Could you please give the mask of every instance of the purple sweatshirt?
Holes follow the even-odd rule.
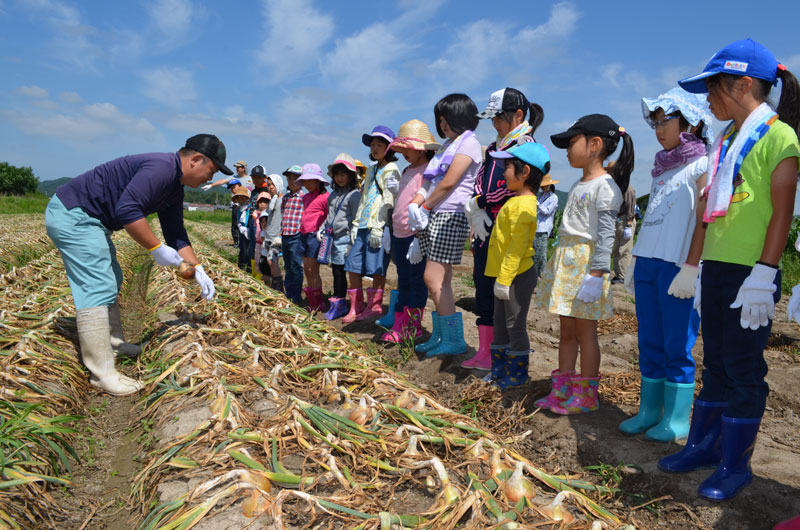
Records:
[[[148,153],[121,157],[100,165],[58,188],[56,194],[67,209],[82,207],[89,216],[96,218],[110,231],[121,230],[124,226],[157,212],[166,243],[177,250],[191,244],[183,224],[183,209],[184,189],[180,180],[183,174],[178,153]]]

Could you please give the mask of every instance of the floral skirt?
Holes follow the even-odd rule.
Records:
[[[613,317],[613,298],[611,293],[610,274],[605,274],[601,299],[591,303],[582,302],[575,297],[585,275],[589,272],[591,260],[594,250],[594,242],[580,237],[561,234],[559,243],[547,264],[538,285],[535,302],[537,306],[557,315],[590,320],[601,320]]]

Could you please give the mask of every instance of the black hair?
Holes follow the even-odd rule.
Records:
[[[509,163],[514,167],[515,175],[522,175],[524,172],[524,167],[528,166],[530,170],[528,177],[524,182],[523,185],[529,188],[533,193],[537,193],[540,187],[543,178],[545,174],[549,173],[550,169],[550,163],[549,161],[545,163],[544,172],[518,158],[511,158],[506,161],[507,165]]]
[[[384,161],[389,162],[393,162],[398,160],[397,155],[395,151],[389,148],[384,156]],[[372,137],[386,143],[388,147],[389,144],[390,146],[390,142],[386,141],[383,137]],[[369,159],[373,161],[377,161],[370,152]]]
[[[505,93],[511,93],[518,94],[520,101],[525,102],[526,106],[519,105],[517,109],[509,109],[502,112],[500,116],[507,122],[510,123],[514,114],[518,109],[523,111],[523,121],[527,113],[527,120],[532,129],[529,136],[533,136],[535,132],[542,122],[544,117],[544,112],[542,107],[538,104],[533,102],[529,102],[522,92],[513,88],[507,88]]]
[[[619,134],[612,138],[589,133],[584,135],[587,141],[593,137],[599,137],[603,143],[603,150],[601,154],[603,161],[616,151],[621,137],[623,144],[621,151],[615,163],[608,168],[608,171],[624,196],[628,188],[631,174],[634,168],[634,147],[632,138],[627,132]]]
[[[339,163],[332,166],[330,172],[332,177],[340,170],[344,171],[349,177],[348,181],[345,187],[339,187],[336,183],[334,178],[332,184],[333,190],[341,190],[343,191],[357,188],[357,173],[351,170],[343,163]]]
[[[442,138],[447,138],[440,127],[440,119],[443,117],[452,131],[459,135],[468,130],[474,131],[477,127],[479,123],[478,110],[473,100],[465,94],[455,93],[446,96],[438,101],[435,105],[434,110],[435,124],[438,135]]]
[[[425,153],[425,155],[428,161],[432,160],[432,159],[435,155],[436,151],[434,150],[426,150]]]

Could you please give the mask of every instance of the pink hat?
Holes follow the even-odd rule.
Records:
[[[330,178],[324,175],[319,165],[315,163],[310,163],[303,166],[301,176],[297,179],[298,181],[309,180],[318,180],[325,184],[330,184],[331,181]]]

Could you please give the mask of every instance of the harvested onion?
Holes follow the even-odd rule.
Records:
[[[523,462],[518,462],[510,478],[504,483],[503,488],[506,497],[514,504],[524,497],[530,500],[536,496],[536,491],[532,482],[523,476]]]
[[[195,269],[196,265],[188,263],[184,261],[185,262],[181,262],[178,268],[178,272],[181,277],[185,279],[193,279],[195,276]]]

